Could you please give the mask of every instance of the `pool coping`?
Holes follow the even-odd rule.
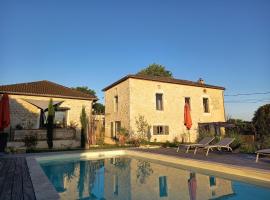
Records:
[[[35,194],[37,200],[43,200],[47,199],[56,200],[60,199],[60,196],[55,189],[52,183],[51,183],[38,162],[39,161],[44,161],[54,159],[76,158],[85,159],[100,159],[109,158],[115,156],[122,156],[124,155],[138,157],[144,159],[149,159],[158,162],[171,164],[177,167],[187,167],[189,169],[211,173],[214,173],[220,176],[230,179],[240,180],[250,182],[251,180],[253,184],[269,187],[270,183],[270,170],[257,169],[249,167],[245,167],[233,165],[217,163],[217,162],[197,160],[186,158],[181,158],[168,155],[136,151],[136,149],[131,150],[121,149],[115,149],[113,150],[98,150],[83,152],[77,152],[65,154],[54,154],[52,153],[40,155],[33,155],[26,157],[27,163]]]

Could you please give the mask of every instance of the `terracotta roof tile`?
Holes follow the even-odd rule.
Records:
[[[102,91],[105,91],[113,87],[126,80],[130,78],[144,80],[160,82],[176,84],[183,85],[195,86],[196,87],[210,88],[224,90],[226,89],[223,87],[211,85],[205,84],[203,84],[196,82],[185,80],[178,79],[167,77],[150,76],[142,75],[127,75],[119,80],[104,88]]]
[[[43,96],[50,97],[55,97],[66,98],[77,99],[92,100],[96,100],[97,98],[93,95],[86,94],[82,92],[63,86],[46,80],[42,81],[30,82],[26,83],[22,83],[7,85],[1,85],[0,88],[0,93],[16,94],[21,95]]]

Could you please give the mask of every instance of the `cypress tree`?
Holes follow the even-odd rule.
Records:
[[[48,111],[47,126],[47,142],[49,149],[52,149],[53,147],[53,135],[54,121],[55,111],[53,105],[53,101],[54,100],[50,99],[48,107]]]
[[[88,122],[88,119],[85,109],[84,105],[82,108],[81,117],[80,115],[81,129],[81,148],[85,148],[86,144],[86,134]]]

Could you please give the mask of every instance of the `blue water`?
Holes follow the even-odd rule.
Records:
[[[154,200],[158,199],[203,200],[209,199],[246,200],[270,200],[270,188],[261,187],[245,183],[202,174],[186,170],[176,168],[143,160],[127,157],[118,157],[109,159],[97,160],[59,160],[40,162],[41,166],[59,194],[62,199],[102,200],[108,200],[112,199],[119,200]]]

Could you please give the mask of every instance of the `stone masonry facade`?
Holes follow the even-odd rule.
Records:
[[[11,126],[12,128],[16,128],[16,125],[20,124],[23,128],[30,129],[35,129],[39,128],[40,109],[24,100],[30,99],[28,100],[42,100],[49,101],[50,97],[31,96],[19,95],[9,95],[10,101]],[[83,106],[85,106],[86,112],[88,115],[88,117],[91,113],[92,109],[92,101],[90,100],[68,99],[69,98],[52,98],[54,102],[55,101],[63,101],[63,103],[61,103],[61,107],[66,107],[70,109],[67,112],[67,125],[70,125],[71,122],[78,124],[78,128],[80,128],[80,116],[82,109]]]
[[[111,137],[113,131],[115,135],[115,121],[121,121],[121,127],[128,129],[131,133],[136,133],[137,129],[136,124],[136,120],[141,114],[151,126],[151,141],[171,141],[175,138],[181,139],[185,134],[185,137],[190,134],[190,139],[192,143],[197,139],[199,123],[214,122],[225,122],[224,95],[224,90],[218,88],[202,87],[169,83],[131,78],[128,78],[105,91],[105,105],[106,109],[105,116],[105,133],[106,137]],[[184,124],[184,113],[185,97],[190,97],[191,115],[193,124],[191,129],[188,131]],[[169,126],[169,134],[167,135],[163,134],[153,135],[153,126]],[[156,110],[156,94],[158,93],[163,95],[163,110]],[[209,112],[205,114],[203,106],[203,98],[208,98]],[[115,96],[118,96],[118,111],[115,110]]]

